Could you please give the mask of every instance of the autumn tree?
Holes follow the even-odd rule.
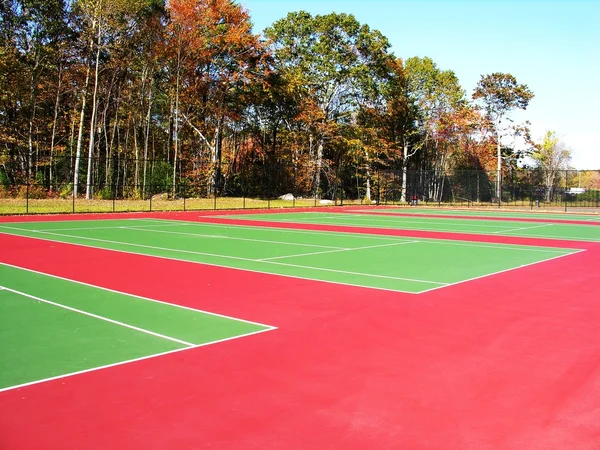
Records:
[[[436,175],[433,180],[443,180],[442,174],[448,170],[449,144],[458,128],[453,125],[467,105],[464,92],[454,72],[450,70],[441,70],[434,61],[429,58],[412,57],[406,61],[406,70],[408,82],[408,97],[415,110],[414,117],[418,122],[421,138],[420,142],[413,144],[413,148],[410,153],[406,152],[407,159],[420,148],[429,153],[422,155],[422,160],[426,161],[427,168],[432,170]],[[430,187],[429,197],[439,198],[443,188],[442,183],[436,181]]]
[[[30,179],[37,168],[36,157],[45,143],[39,141],[38,129],[44,125],[44,113],[53,107],[55,97],[53,87],[56,82],[57,62],[62,60],[60,42],[68,37],[66,19],[68,3],[63,0],[8,0],[3,2],[0,11],[0,85],[1,96],[0,117],[10,120],[2,125],[10,136],[6,136],[6,142],[13,146],[18,154],[23,170]]]
[[[554,186],[561,170],[567,170],[571,157],[571,152],[553,131],[547,131],[542,140],[536,147],[536,148],[530,155],[534,161],[536,167],[542,171],[544,179],[544,183],[546,188],[546,201],[550,201],[552,198]]]
[[[388,75],[390,55],[388,51],[390,45],[386,38],[379,32],[359,23],[352,15],[335,13],[313,16],[304,10],[288,14],[286,18],[277,21],[265,31],[273,53],[277,70],[291,83],[297,87],[300,94],[301,113],[298,118],[305,123],[309,138],[309,151],[315,166],[315,194],[320,188],[326,145],[342,135],[342,128],[351,123],[360,105],[372,103],[378,94],[378,86],[382,79]],[[332,144],[329,149],[333,151]]]
[[[473,93],[473,100],[481,100],[485,112],[493,127],[496,137],[497,168],[496,193],[497,201],[501,203],[502,155],[502,141],[503,132],[508,128],[504,121],[508,119],[508,115],[515,109],[526,109],[530,101],[534,96],[533,92],[526,85],[518,83],[515,77],[510,74],[500,73],[496,72],[486,76],[482,76],[478,84]]]
[[[181,40],[180,45],[185,47],[188,56],[184,62],[181,97],[179,109],[186,124],[196,133],[200,140],[200,155],[205,147],[209,151],[212,170],[209,181],[210,191],[214,192],[221,181],[222,148],[226,123],[238,117],[243,106],[239,100],[241,94],[253,80],[262,75],[258,70],[263,55],[262,46],[257,36],[252,33],[252,26],[248,12],[238,4],[229,0],[174,0],[169,3],[172,25]]]

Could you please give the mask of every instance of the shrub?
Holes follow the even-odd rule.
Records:
[[[113,195],[112,190],[110,186],[105,186],[97,192],[96,197],[97,198],[103,200],[111,200],[113,199]]]
[[[26,185],[20,185],[17,195],[18,198],[41,199],[47,198],[47,192],[45,188],[36,183],[29,185],[29,189]]]
[[[60,198],[65,199],[72,196],[73,189],[72,184],[73,183],[69,183],[61,187],[59,194]]]

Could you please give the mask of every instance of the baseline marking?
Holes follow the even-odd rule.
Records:
[[[35,270],[10,264],[4,262],[0,262],[1,265],[41,275],[90,287],[121,295],[127,296],[147,301],[171,306],[182,309],[228,319],[265,327],[271,330],[278,328],[276,327],[257,322],[242,319],[195,308],[141,296],[120,291],[80,281],[42,272]],[[97,248],[83,245],[82,246],[90,248]]]

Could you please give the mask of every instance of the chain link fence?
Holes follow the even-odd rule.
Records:
[[[4,161],[0,169],[0,214],[59,213],[223,209],[242,209],[360,204],[393,205],[430,205],[445,206],[580,210],[600,210],[600,171],[585,171],[565,170],[549,173],[542,170],[528,170],[516,169],[501,175],[501,190],[497,192],[498,173],[472,170],[454,171],[445,174],[432,170],[394,170],[360,166],[324,164],[293,165],[282,161],[269,162],[259,161],[242,164],[235,162],[217,164],[199,160],[180,160],[176,165],[160,160],[107,159],[95,161],[93,175],[87,180],[87,160],[81,159],[77,186],[74,190],[74,158],[55,158],[51,161],[40,161],[32,172],[19,161]]]

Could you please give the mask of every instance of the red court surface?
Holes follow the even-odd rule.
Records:
[[[600,244],[576,242],[585,252],[418,295],[352,287],[168,260],[0,234],[0,258],[3,262],[126,292],[276,326],[275,331],[16,389],[0,393],[0,449],[571,449],[600,449]],[[192,221],[190,212],[170,215]],[[494,241],[517,243],[517,239],[494,237]],[[431,237],[457,238],[439,233],[425,233]],[[544,239],[543,246],[565,244]],[[469,235],[469,239],[483,240],[487,237]]]

